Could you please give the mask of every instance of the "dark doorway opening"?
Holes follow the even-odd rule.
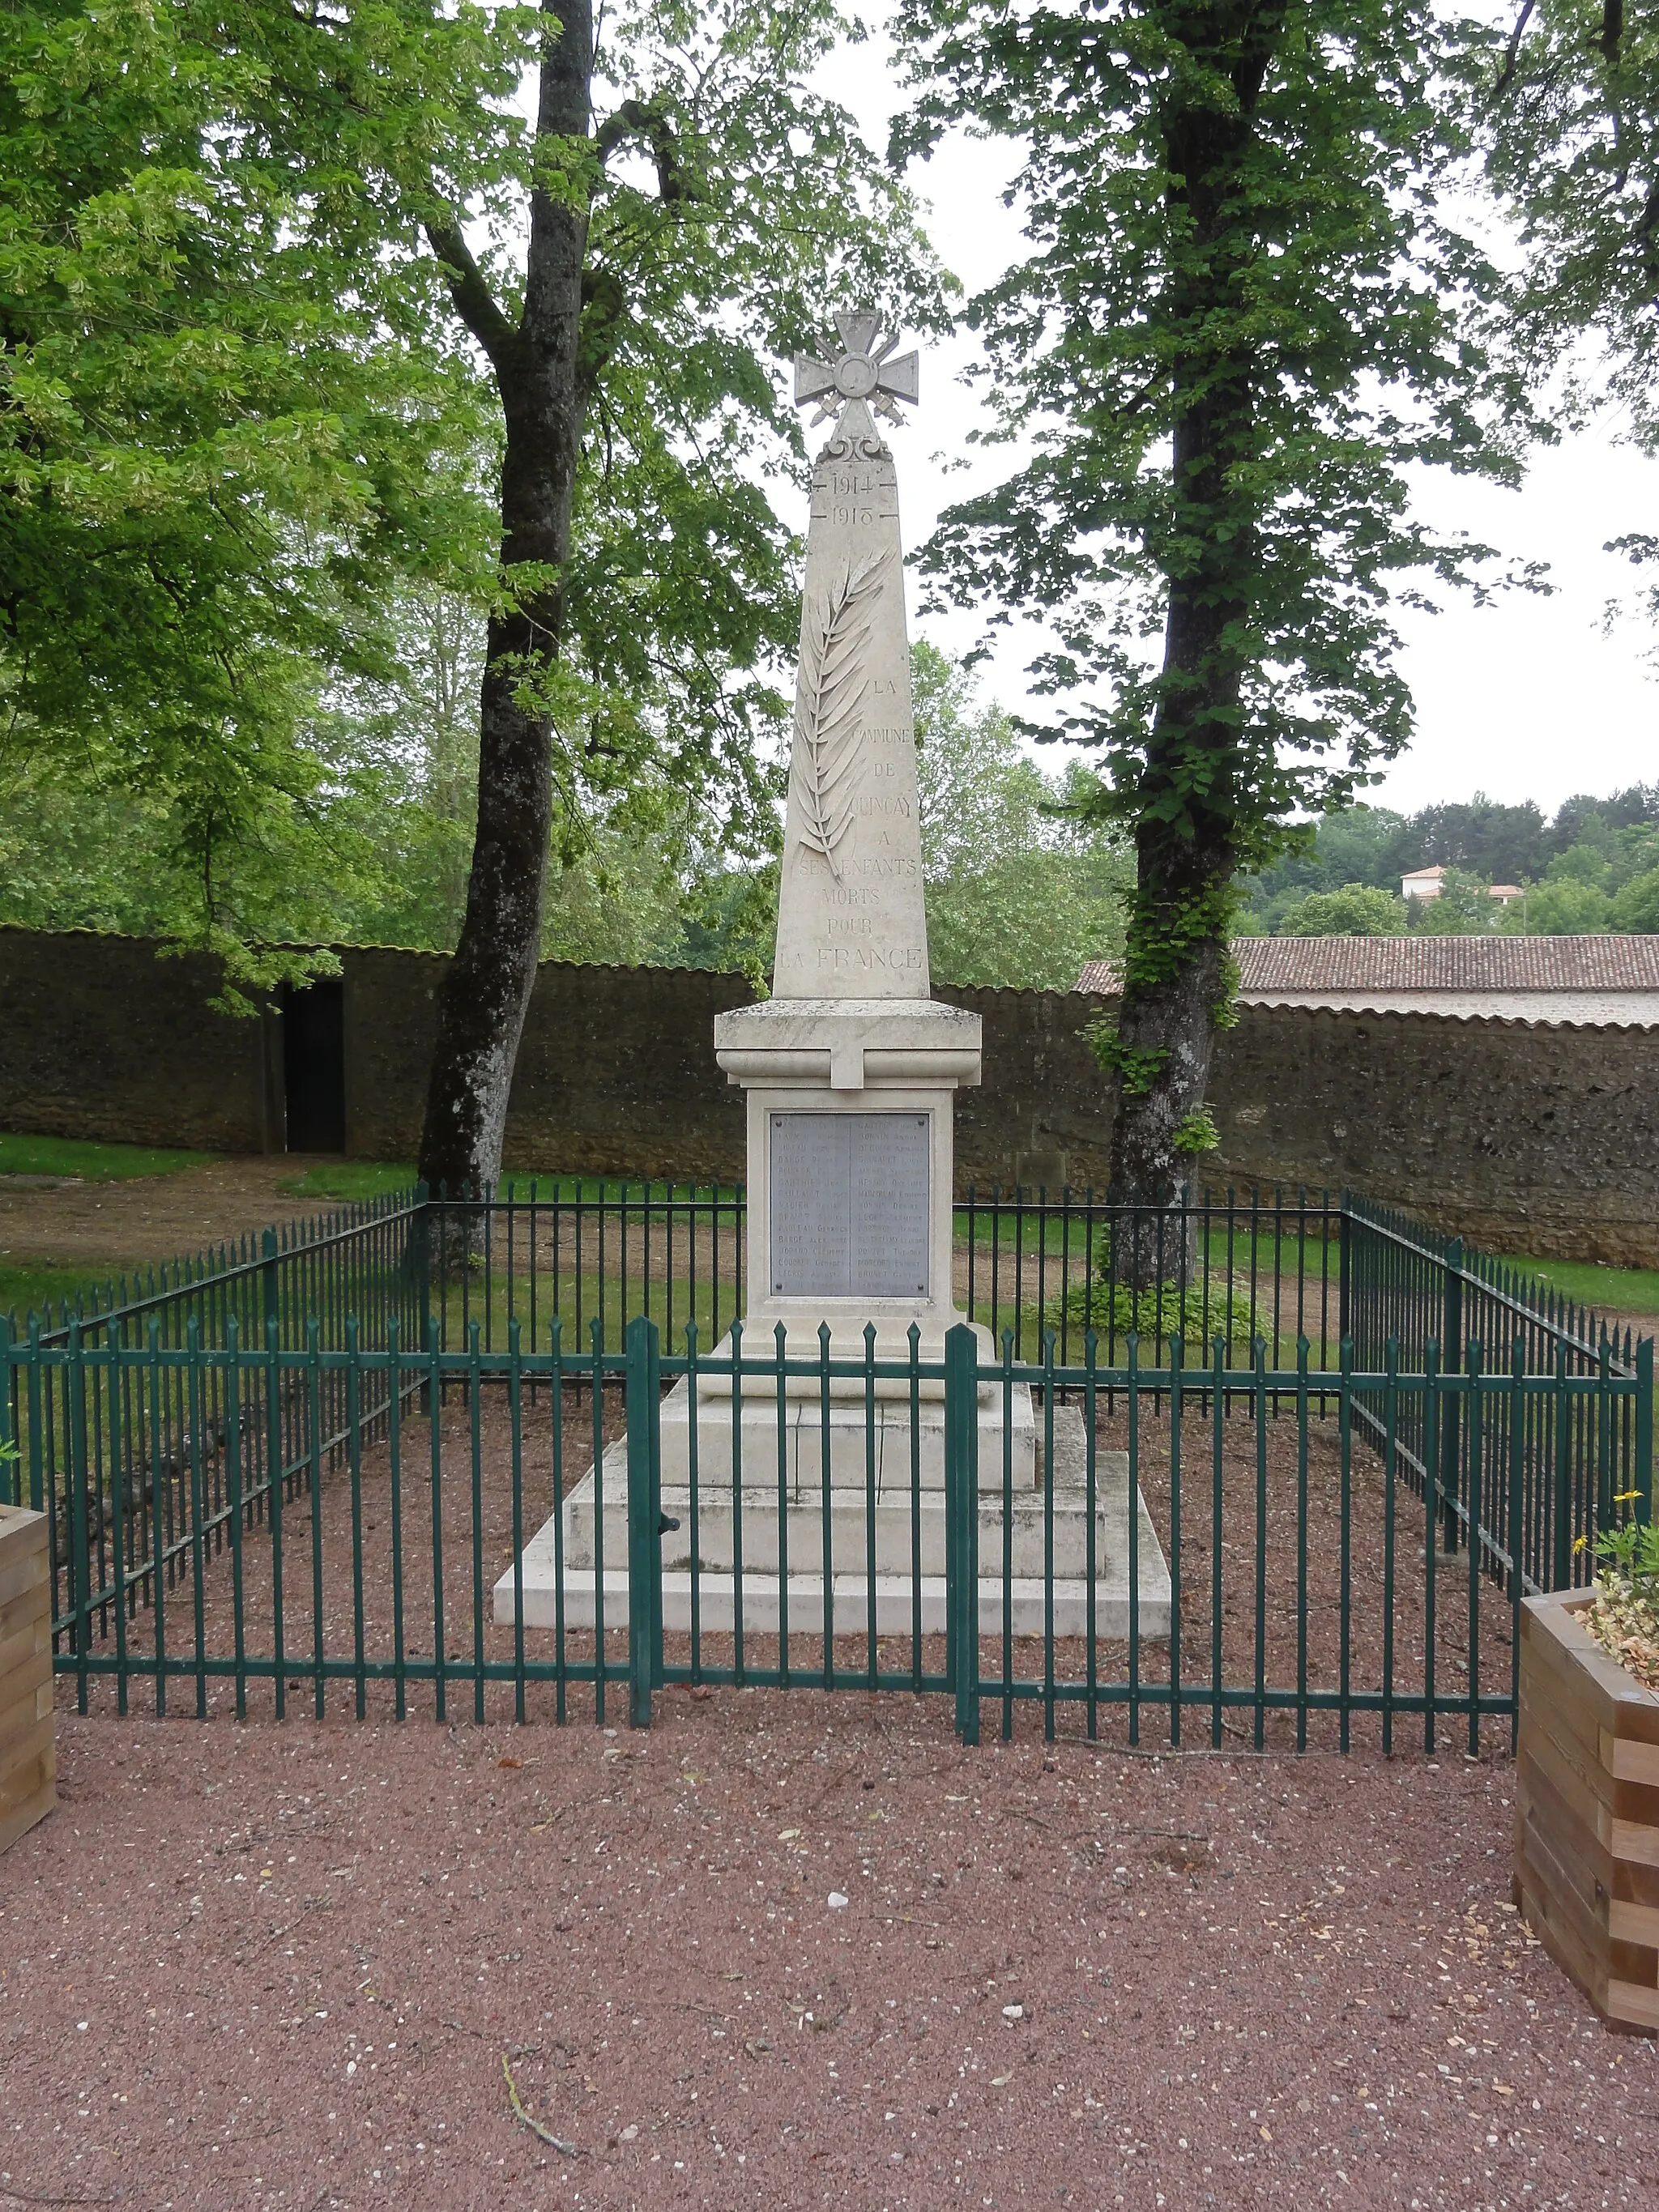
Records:
[[[319,980],[302,990],[285,990],[283,1004],[283,1056],[287,1150],[298,1152],[342,1153],[345,1151],[345,1109],[343,981],[337,978]]]

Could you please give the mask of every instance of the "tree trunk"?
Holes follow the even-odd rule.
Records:
[[[1253,111],[1284,21],[1279,0],[1266,5],[1195,7],[1181,27],[1193,57],[1231,76],[1238,106],[1194,106],[1173,95],[1164,131],[1171,205],[1186,238],[1161,307],[1174,338],[1176,402],[1165,648],[1160,694],[1137,799],[1137,875],[1113,1060],[1116,1094],[1111,1159],[1113,1195],[1132,1207],[1115,1255],[1117,1279],[1141,1289],[1158,1279],[1189,1281],[1202,1262],[1195,1237],[1169,1220],[1193,1169],[1218,1023],[1230,995],[1230,883],[1238,864],[1243,769],[1241,720],[1255,538],[1235,472],[1253,456],[1255,427],[1249,356],[1237,337],[1241,276],[1254,247],[1241,160],[1250,143]]]
[[[516,326],[500,312],[456,225],[428,230],[460,313],[489,358],[504,412],[506,440],[501,480],[501,556],[510,592],[514,567],[532,562],[550,574],[490,618],[482,685],[477,831],[460,936],[438,994],[436,1033],[418,1167],[431,1189],[490,1196],[499,1176],[508,1094],[538,957],[551,808],[551,727],[546,684],[562,645],[564,568],[570,553],[572,511],[586,399],[581,350],[586,210],[538,191],[532,193],[525,305]],[[543,1],[550,29],[540,72],[538,138],[590,135],[592,36],[590,0]]]

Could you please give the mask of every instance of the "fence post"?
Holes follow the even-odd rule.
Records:
[[[1566,1391],[1567,1357],[1565,1344],[1558,1338],[1554,1346],[1553,1389],[1551,1395],[1552,1424],[1551,1433],[1553,1457],[1552,1475],[1553,1504],[1551,1590],[1571,1587],[1573,1569],[1572,1486],[1572,1460],[1571,1446],[1571,1402]]]
[[[88,1462],[83,1349],[80,1318],[71,1317],[68,1328],[66,1380],[69,1390],[66,1473],[70,1487],[72,1587],[75,1614],[74,1645],[77,1663],[77,1708],[82,1713],[88,1711],[91,1624],[89,1494],[92,1479]]]
[[[652,1721],[652,1692],[662,1679],[659,1333],[655,1323],[641,1315],[629,1323],[625,1331],[629,1559],[629,1665],[630,1728],[649,1728]],[[603,1560],[598,1559],[595,1571],[603,1574]]]
[[[278,1238],[275,1226],[267,1226],[263,1230],[261,1241],[262,1263],[260,1271],[261,1305],[259,1341],[269,1343],[272,1323],[280,1321],[280,1297],[278,1274]]]
[[[1353,1334],[1352,1318],[1352,1267],[1351,1194],[1345,1188],[1340,1194],[1339,1243],[1339,1310],[1338,1344],[1350,1339]]]
[[[1458,1505],[1462,1495],[1461,1449],[1462,1402],[1455,1393],[1448,1391],[1442,1398],[1440,1468],[1443,1504],[1443,1549],[1449,1554],[1458,1550]],[[1440,1334],[1443,1376],[1447,1376],[1464,1371],[1463,1302],[1464,1243],[1458,1237],[1448,1243],[1443,1257],[1442,1326]]]
[[[1637,1392],[1635,1421],[1635,1457],[1631,1486],[1638,1492],[1638,1512],[1643,1522],[1652,1522],[1654,1509],[1653,1480],[1655,1391],[1654,1340],[1651,1337],[1642,1339],[1637,1346],[1635,1366]]]
[[[945,1456],[947,1674],[954,1689],[956,1731],[962,1742],[973,1744],[979,1741],[978,1526],[978,1344],[971,1328],[959,1323],[945,1337]]]
[[[434,1348],[433,1317],[430,1311],[431,1297],[430,1241],[432,1209],[428,1185],[419,1180],[414,1188],[417,1210],[411,1232],[411,1249],[415,1316],[420,1352],[428,1362]],[[418,1402],[420,1413],[429,1418],[434,1413],[429,1375],[424,1376]]]

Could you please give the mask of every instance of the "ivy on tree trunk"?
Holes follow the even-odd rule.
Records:
[[[1194,1157],[1180,1141],[1204,1110],[1218,1015],[1227,1009],[1231,878],[1250,836],[1247,769],[1238,740],[1249,642],[1250,574],[1260,550],[1249,496],[1239,495],[1258,437],[1249,351],[1238,339],[1253,237],[1240,220],[1256,106],[1285,10],[1275,4],[1251,12],[1240,35],[1231,11],[1188,10],[1188,35],[1203,69],[1164,104],[1161,127],[1170,215],[1190,244],[1166,287],[1172,422],[1170,489],[1180,556],[1169,570],[1163,674],[1135,795],[1136,886],[1130,908],[1115,1051],[1105,1054],[1115,1087],[1110,1187],[1127,1202],[1163,1208],[1176,1198]]]

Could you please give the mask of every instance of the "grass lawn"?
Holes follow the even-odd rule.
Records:
[[[415,1164],[341,1160],[321,1164],[283,1181],[279,1188],[289,1196],[340,1201],[359,1200],[408,1191],[416,1180]],[[647,1187],[641,1179],[601,1178],[508,1169],[501,1176],[497,1192],[503,1199],[511,1193],[527,1204],[533,1182],[539,1197],[551,1202],[556,1188],[562,1201],[618,1199],[625,1190],[637,1200]],[[727,1200],[735,1195],[734,1186],[721,1186],[716,1195]],[[665,1187],[659,1181],[650,1187],[659,1197]],[[708,1187],[698,1185],[699,1197],[708,1196]],[[676,1185],[677,1195],[686,1187]]]
[[[0,1133],[0,1174],[73,1177],[88,1182],[111,1182],[173,1174],[187,1168],[208,1164],[216,1156],[201,1152],[161,1149],[121,1144],[105,1144],[10,1133]]]
[[[1536,1276],[1553,1289],[1599,1312],[1659,1313],[1659,1270],[1621,1269],[1596,1263],[1510,1255],[1504,1263]]]
[[[10,1312],[21,1326],[31,1310],[44,1312],[46,1307],[79,1292],[89,1290],[95,1282],[101,1291],[106,1279],[87,1267],[67,1268],[40,1261],[24,1261],[15,1263],[0,1259],[0,1313]]]
[[[413,1164],[337,1160],[331,1161],[282,1180],[278,1188],[285,1195],[345,1202],[369,1200],[408,1190],[416,1179]]]

